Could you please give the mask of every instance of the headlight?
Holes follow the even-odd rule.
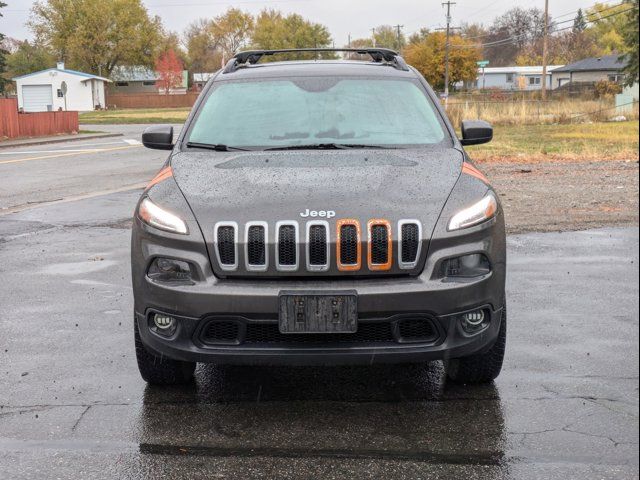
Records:
[[[158,229],[174,233],[182,234],[186,234],[189,232],[185,222],[175,215],[161,208],[155,204],[147,197],[145,197],[140,204],[138,211],[138,215],[145,223]]]
[[[496,213],[498,204],[495,195],[490,191],[482,200],[454,215],[449,222],[448,230],[451,231],[470,227],[483,222],[493,217]]]

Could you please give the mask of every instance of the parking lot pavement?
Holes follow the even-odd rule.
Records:
[[[136,369],[133,345],[128,220],[139,190],[38,207],[0,218],[0,261],[3,283],[0,294],[0,478],[251,478],[563,478],[638,478],[638,228],[612,228],[569,233],[527,234],[509,237],[508,297],[509,307],[508,348],[504,372],[493,385],[463,388],[446,383],[441,364],[319,368],[199,366],[193,387],[153,388],[145,386]]]
[[[42,145],[22,145],[0,150],[0,215],[27,209],[38,204],[70,200],[140,187],[150,180],[167,158],[167,152],[155,151],[144,149],[140,141],[145,125],[108,126],[93,127],[112,134],[120,133],[122,137],[78,140]],[[178,132],[181,127],[177,125],[174,130]]]

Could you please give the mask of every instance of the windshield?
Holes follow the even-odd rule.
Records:
[[[337,144],[345,146],[372,146],[393,147],[435,145],[449,137],[430,99],[417,81],[361,78],[314,77],[221,83],[216,86],[202,105],[188,136],[188,143],[241,148],[289,148]]]

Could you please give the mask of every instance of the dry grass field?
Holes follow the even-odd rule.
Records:
[[[545,102],[533,99],[507,100],[477,99],[473,97],[460,96],[450,99],[446,109],[450,119],[456,127],[464,119],[483,119],[495,125],[565,124],[574,123],[602,122],[622,114],[629,120],[638,120],[638,103],[623,112],[616,111],[612,97],[599,100],[567,99],[552,99]]]
[[[501,161],[520,162],[618,160],[638,160],[639,140],[638,141],[639,121],[586,123],[561,125],[497,125],[494,130],[494,141],[484,145],[465,147],[471,157],[478,162],[492,162]]]

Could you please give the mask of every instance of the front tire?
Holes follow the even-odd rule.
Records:
[[[497,339],[492,347],[487,352],[466,357],[449,360],[447,367],[447,375],[449,379],[456,383],[467,384],[477,384],[488,383],[497,378],[500,373],[502,368],[506,345],[507,315],[506,306],[503,308],[500,328]]]
[[[147,350],[142,342],[138,328],[137,321],[134,321],[135,339],[135,347],[137,362],[140,374],[147,383],[157,385],[176,385],[190,383],[193,379],[196,363],[174,360],[169,358],[156,356]]]

